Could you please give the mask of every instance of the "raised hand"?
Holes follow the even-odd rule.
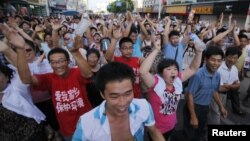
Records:
[[[132,22],[133,20],[132,16],[130,11],[128,11],[126,15],[126,18],[128,22]]]
[[[229,16],[229,19],[232,19],[232,12]]]
[[[192,23],[194,17],[195,11],[193,10],[192,9],[188,17],[188,22],[189,24]]]
[[[16,47],[19,48],[24,48],[25,42],[23,38],[15,31],[10,29],[8,26],[9,25],[4,24],[0,24],[0,29],[5,36],[9,41],[9,43],[10,43]]]
[[[223,12],[222,12],[219,18],[220,20],[224,18],[224,16]]]
[[[52,29],[56,31],[60,29],[63,25],[59,24],[61,23],[57,21],[56,21],[52,22],[51,26],[52,24]]]
[[[77,52],[79,49],[80,48],[84,47],[83,46],[82,42],[82,38],[80,36],[76,35],[74,39],[74,41],[73,48],[69,48],[67,49],[71,52]]]
[[[169,16],[167,16],[164,18],[165,24],[171,24],[171,20]]]
[[[115,30],[113,30],[113,38],[115,38],[117,40],[121,38],[122,36],[122,34],[121,27]]]

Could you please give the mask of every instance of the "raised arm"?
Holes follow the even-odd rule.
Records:
[[[155,82],[151,80],[154,80],[154,76],[150,73],[150,68],[151,68],[155,58],[157,55],[161,50],[161,42],[160,40],[156,40],[154,44],[155,44],[155,48],[152,53],[150,53],[148,57],[143,61],[141,66],[140,67],[139,72],[140,70],[140,75],[145,85],[149,88],[153,87],[154,83]]]
[[[229,16],[228,21],[228,27],[230,27],[232,22],[232,12]]]
[[[111,43],[110,46],[104,56],[107,61],[109,62],[113,60],[114,52],[116,48],[116,45],[118,41],[122,36],[121,28],[118,29],[113,31],[113,35],[111,39]]]
[[[236,47],[240,46],[240,42],[237,32],[235,28],[236,28],[236,19],[233,24],[234,25],[232,31],[233,32],[234,44]]]
[[[217,26],[218,29],[222,27],[224,16],[223,12],[222,12],[219,18],[218,24],[219,22],[218,28]]]
[[[199,68],[201,61],[202,56],[202,52],[201,48],[205,48],[201,46],[205,46],[205,44],[201,41],[200,40],[198,45],[197,41],[195,41],[195,55],[189,67],[182,72],[182,80],[183,82],[190,78],[190,77],[194,75]],[[195,39],[197,40],[199,39]]]
[[[58,43],[59,38],[58,31],[63,25],[59,24],[59,22],[54,22],[56,23],[52,23],[52,27],[53,31],[52,29],[52,34],[53,48],[59,47],[59,41]]]
[[[13,17],[9,17],[9,25],[14,29],[18,31],[18,32],[23,38],[33,42],[33,40],[28,34],[23,31],[23,29],[19,28],[18,25]]]
[[[14,66],[16,67],[17,65],[16,60],[17,62],[17,56],[15,51],[14,53],[14,50],[9,47],[4,41],[0,41],[0,52],[2,52],[5,56],[8,61]]]
[[[130,12],[128,12],[126,18],[127,16],[126,20],[127,18],[127,28],[126,26],[125,30],[123,34],[123,37],[128,37],[132,26],[133,22],[132,16]]]
[[[149,23],[152,27],[152,28],[156,29],[157,27],[157,25],[151,21],[149,17],[147,15],[146,18],[147,22],[149,22]]]
[[[38,79],[37,81],[36,77],[32,76],[28,66],[28,64],[26,60],[25,43],[24,39],[16,32],[12,30],[9,30],[8,26],[6,25],[0,24],[1,29],[3,28],[6,30],[2,30],[2,31],[5,36],[9,41],[11,44],[15,46],[17,55],[17,67],[20,78],[23,83],[28,84],[38,84]]]
[[[232,32],[232,31],[234,27],[234,25],[231,25],[227,30],[215,36],[212,40],[213,43],[217,43],[218,42],[231,32]]]
[[[169,41],[169,37],[168,37],[170,30],[171,21],[169,17],[167,17],[169,16],[165,17],[165,23],[166,21],[165,26],[165,27],[163,35],[164,39],[163,37],[163,43],[164,45],[168,43]]]
[[[77,64],[80,69],[82,77],[88,78],[92,77],[93,74],[90,67],[87,62],[81,54],[79,50],[81,47],[82,49],[83,44],[82,46],[82,38],[80,36],[76,35],[74,41],[74,47],[72,49],[68,48],[71,53],[75,59]]]
[[[136,19],[139,25],[142,32],[144,33],[142,34],[146,36],[142,36],[145,37],[149,34],[148,33],[144,25],[140,15],[138,15],[137,14]],[[142,39],[140,40],[144,40],[145,39],[141,37]]]
[[[208,29],[201,32],[200,40],[204,41],[203,40],[205,36],[206,37],[209,33],[213,32],[214,26],[214,24],[210,24],[207,28]]]
[[[191,27],[193,20],[194,16],[194,12],[192,10],[189,15],[187,21],[187,23],[186,28],[187,26],[185,33],[185,35],[183,39],[185,45],[187,45],[190,39],[190,34],[188,33],[191,33]]]

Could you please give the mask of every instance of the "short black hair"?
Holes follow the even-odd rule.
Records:
[[[15,18],[16,20],[16,18],[20,18],[22,21],[23,19],[20,15],[16,15]]]
[[[12,78],[13,78],[13,75],[15,71],[10,68],[7,66],[1,63],[0,64],[0,72],[4,74],[9,80],[8,79],[8,83],[10,83]]]
[[[216,35],[217,35],[226,31],[226,28],[222,28],[224,27],[221,28],[216,31]]]
[[[35,43],[29,40],[25,39],[25,41],[26,45],[27,45],[33,49],[35,53],[39,52],[39,49]]]
[[[92,48],[88,50],[86,55],[88,59],[88,56],[91,54],[96,54],[99,60],[100,56],[100,53],[97,49],[93,48]]]
[[[100,69],[97,74],[95,82],[96,85],[100,92],[101,91],[104,95],[104,91],[106,86],[109,82],[120,81],[118,82],[125,80],[123,79],[127,79],[131,80],[132,85],[134,85],[135,77],[135,75],[132,69],[132,68],[125,64],[117,62],[112,62],[110,63],[109,63],[100,68]]]
[[[208,59],[213,55],[220,55],[223,59],[224,57],[224,53],[222,49],[220,47],[216,46],[211,46],[207,48],[204,53],[204,57],[207,59]]]
[[[136,27],[133,23],[132,25],[129,33],[129,36],[127,37],[131,36],[132,32],[133,33],[137,34],[138,32]]]
[[[44,37],[44,41],[47,35],[48,37],[48,35],[52,37],[52,33],[50,32],[45,32]]]
[[[146,25],[152,26],[151,25],[149,22],[145,22],[144,25],[146,28]]]
[[[103,24],[100,23],[96,23],[98,24],[96,26],[98,27]]]
[[[168,36],[170,38],[173,36],[180,36],[180,33],[178,31],[174,30],[170,32]]]
[[[225,56],[234,55],[238,55],[238,57],[240,57],[242,53],[242,51],[237,47],[228,47],[226,50]]]
[[[24,20],[24,22],[23,20],[19,26],[21,29],[24,23],[25,23],[31,27],[31,24],[27,21]]]
[[[240,39],[244,38],[248,40],[248,36],[244,34],[239,34],[238,37]]]
[[[151,36],[152,34],[150,30],[147,30],[147,34]]]
[[[90,26],[90,31],[93,30],[95,30],[97,33],[97,28],[92,26],[91,28]]]
[[[166,67],[175,66],[176,66],[178,71],[179,71],[179,66],[177,62],[175,60],[171,59],[162,59],[157,66],[157,71],[159,75],[162,75],[163,71]]]
[[[121,48],[122,44],[126,42],[131,42],[133,44],[132,38],[131,40],[129,37],[124,37],[120,39],[119,44],[119,48]]]
[[[69,54],[65,49],[59,48],[54,48],[50,50],[48,54],[48,60],[50,63],[51,59],[50,61],[50,56],[57,53],[61,53],[64,54],[64,55],[68,61],[69,59]]]

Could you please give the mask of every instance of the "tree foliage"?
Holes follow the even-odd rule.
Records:
[[[131,11],[131,13],[134,9],[134,6],[132,1],[130,0],[118,0],[113,2],[107,6],[107,11],[114,13],[125,13],[127,11]],[[120,3],[121,5],[121,6],[119,5]]]

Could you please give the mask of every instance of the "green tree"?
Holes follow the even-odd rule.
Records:
[[[107,11],[114,13],[123,13],[127,11],[131,11],[131,13],[134,9],[134,6],[132,1],[130,0],[118,0],[113,2],[107,6]]]

